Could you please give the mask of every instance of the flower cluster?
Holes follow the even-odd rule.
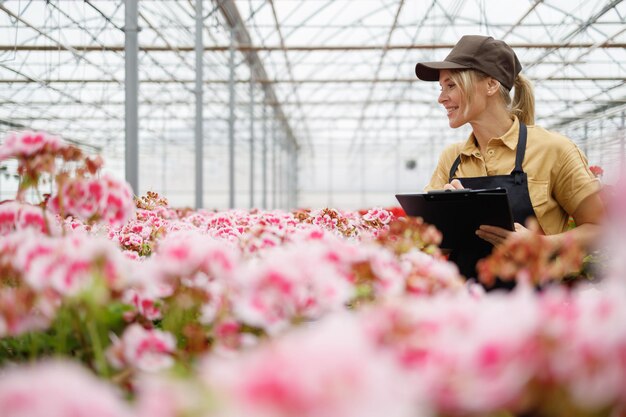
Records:
[[[626,320],[626,294],[621,287],[569,291],[554,287],[538,295],[525,286],[510,294],[499,293],[477,299],[465,296],[429,298],[420,303],[392,303],[376,308],[364,315],[364,325],[373,342],[386,352],[393,352],[398,362],[422,382],[419,387],[426,387],[425,395],[432,408],[445,415],[488,415],[502,410],[548,416],[577,415],[593,415],[593,410],[618,409],[626,404],[626,365],[621,357],[626,347],[626,325],[618,322]]]
[[[334,416],[361,417],[386,415],[401,416],[425,415],[415,394],[410,377],[387,356],[380,354],[360,330],[353,317],[337,316],[316,325],[295,332],[236,358],[210,358],[201,369],[203,379],[211,390],[223,398],[221,415],[230,416],[250,415],[261,416]]]
[[[0,161],[12,158],[18,159],[18,173],[21,178],[17,196],[17,201],[24,201],[26,189],[33,188],[38,192],[40,178],[45,174],[49,175],[57,185],[56,193],[51,198],[38,202],[43,206],[48,205],[53,212],[64,217],[72,215],[90,224],[101,221],[113,226],[122,226],[133,214],[134,204],[132,192],[128,184],[106,175],[98,177],[99,170],[103,167],[103,158],[85,156],[79,148],[69,145],[59,138],[42,132],[33,132],[27,131],[10,133],[0,147]]]
[[[40,207],[14,201],[10,201],[5,203],[0,204],[0,237],[17,231],[26,230],[32,230],[39,233],[50,235],[56,235],[60,234],[60,228],[55,218]]]
[[[104,222],[112,226],[122,226],[129,220],[133,213],[135,207],[131,190],[128,184],[104,174],[101,178],[76,178],[62,183],[61,188],[57,194],[49,200],[48,205],[51,210],[63,217],[70,215],[88,222]]]
[[[12,132],[7,135],[0,150],[0,160],[5,160],[11,158],[27,158],[38,154],[53,153],[66,149],[68,145],[64,141],[58,137],[42,132],[25,131],[23,132]]]
[[[76,364],[69,362],[49,362],[31,366],[24,366],[17,368],[5,370],[0,374],[0,414],[4,417],[61,417],[65,416],[82,417],[130,417],[134,415],[129,407],[123,400],[119,392],[109,385],[95,377],[86,370]]]
[[[18,173],[21,178],[17,197],[20,201],[24,199],[24,193],[28,188],[37,186],[40,178],[43,174],[55,174],[57,157],[65,162],[80,160],[83,156],[81,151],[76,147],[69,145],[58,137],[42,132],[23,131],[25,132],[13,132],[9,133],[0,147],[0,162],[12,158],[18,159]]]
[[[146,329],[136,323],[126,328],[121,338],[115,337],[113,343],[108,349],[107,354],[109,361],[115,368],[120,369],[131,367],[141,371],[149,372],[153,372],[169,368],[173,365],[174,361],[172,356],[175,351],[176,345],[176,341],[173,335],[156,329]]]
[[[128,262],[112,242],[105,239],[78,234],[62,237],[52,237],[36,234],[29,230],[0,237],[0,297],[6,301],[0,309],[0,336],[15,335],[48,326],[54,319],[56,312],[64,298],[73,297],[84,291],[93,291],[94,286],[104,285],[106,292],[95,292],[89,295],[97,297],[92,301],[102,305],[110,301],[110,292],[122,291],[130,274],[130,267]]]
[[[571,239],[566,241],[556,249],[543,235],[535,232],[514,234],[501,245],[495,248],[490,256],[479,261],[477,267],[480,280],[487,286],[492,286],[497,276],[504,280],[523,280],[542,285],[550,280],[559,279],[580,270],[584,256],[579,246]],[[529,225],[530,230],[536,230],[538,226],[534,223]]]

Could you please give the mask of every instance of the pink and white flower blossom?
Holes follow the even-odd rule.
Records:
[[[365,253],[367,261],[370,265],[371,270],[375,278],[373,282],[373,287],[375,292],[378,297],[396,296],[400,295],[404,292],[405,284],[405,273],[394,254],[386,249],[377,246],[367,245]]]
[[[23,231],[0,237],[0,337],[9,336],[16,336],[31,331],[44,330],[54,318],[55,313],[60,301],[58,295],[50,291],[37,291],[30,287],[26,281],[23,269],[17,264],[16,259],[18,252],[23,249],[24,245],[45,237],[30,231]]]
[[[106,174],[99,178],[77,178],[69,180],[62,184],[58,194],[52,197],[48,203],[49,207],[55,212],[62,215],[72,215],[87,221],[102,221],[112,226],[122,226],[130,219],[135,209],[132,191],[128,183],[118,180],[111,176]]]
[[[426,389],[426,396],[434,408],[443,414],[466,413],[472,415],[483,415],[503,409],[519,410],[524,404],[527,386],[537,374],[542,362],[538,347],[538,331],[542,324],[534,294],[527,290],[519,290],[512,295],[504,294],[494,294],[479,300],[461,293],[455,296],[443,295],[422,299],[419,303],[411,302],[399,303],[372,310],[363,316],[363,323],[373,341],[394,351],[400,364],[415,374]]]
[[[235,316],[247,324],[263,328],[270,333],[275,333],[285,328],[294,320],[310,320],[320,318],[322,314],[342,308],[355,292],[344,274],[326,256],[326,248],[319,244],[309,243],[305,245],[298,245],[267,251],[263,259],[254,259],[240,269],[236,276],[236,287],[232,297]]]
[[[147,291],[142,291],[135,288],[131,288],[124,292],[123,299],[124,301],[135,308],[136,313],[144,317],[149,320],[157,320],[162,318],[161,303],[159,299],[147,295]],[[131,316],[134,316],[134,312]]]
[[[626,404],[626,295],[622,283],[608,282],[606,286],[599,288],[583,288],[573,293],[567,293],[563,291],[551,291],[543,296],[540,301],[540,312],[547,318],[542,331],[547,344],[552,348],[546,349],[548,366],[544,369],[550,381],[555,381],[569,396],[570,401],[585,410],[598,410],[617,403]]]
[[[0,161],[12,158],[20,158],[29,157],[41,152],[55,152],[68,146],[63,140],[58,137],[43,132],[25,131],[20,132],[11,132],[6,136],[4,141],[0,147]]]
[[[147,372],[154,372],[169,368],[174,364],[174,359],[173,355],[176,348],[176,340],[172,334],[156,329],[145,329],[140,325],[135,323],[126,328],[121,338],[114,338],[113,343],[107,351],[107,357],[110,363],[115,367],[119,369],[128,367]]]
[[[6,235],[21,230],[33,230],[43,234],[58,235],[61,230],[57,222],[56,218],[41,208],[26,203],[22,203],[15,201],[0,204],[0,235]]]
[[[405,272],[406,276],[406,286],[407,292],[416,295],[429,295],[441,290],[447,289],[456,291],[465,289],[465,283],[456,265],[452,263],[432,256],[418,250],[412,250],[400,256],[400,261]]]
[[[26,289],[12,288],[0,288],[0,338],[8,336],[18,336],[25,333],[47,329],[54,317],[58,303],[56,299],[49,297],[39,296]]]
[[[81,367],[74,363],[66,362],[47,362],[4,369],[0,374],[0,415],[6,417],[131,417],[133,414],[119,393],[111,386],[100,380]]]
[[[16,270],[23,274],[24,281],[32,288],[40,292],[51,290],[60,295],[74,295],[88,287],[96,276],[101,277],[109,289],[120,289],[124,288],[128,274],[128,261],[116,247],[108,240],[87,235],[73,234],[65,237],[56,238],[52,237],[32,235],[25,235],[20,245],[17,249],[12,264]]]
[[[200,272],[212,279],[220,279],[229,280],[238,262],[239,254],[232,245],[221,242],[199,233],[190,233],[181,232],[170,234],[161,240],[151,261],[157,264],[162,281],[167,282],[174,279],[189,278]]]
[[[332,416],[353,417],[396,416],[429,416],[428,410],[420,406],[421,402],[415,385],[394,364],[389,357],[373,349],[351,317],[342,315],[325,320],[260,346],[255,350],[231,359],[209,358],[204,366],[203,376],[207,383],[223,400],[223,408],[217,414],[224,417],[250,415],[261,417],[286,417],[290,416],[313,417]]]
[[[393,218],[393,214],[390,212],[381,208],[371,208],[367,213],[362,216],[363,220],[371,222],[379,222],[384,225],[387,225]]]
[[[192,375],[184,378],[151,374],[144,374],[139,377],[136,386],[136,413],[134,417],[201,417],[216,416],[211,392],[204,384]]]

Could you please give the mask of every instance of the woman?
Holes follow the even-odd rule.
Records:
[[[531,83],[520,74],[521,65],[513,50],[504,42],[489,37],[472,35],[462,37],[444,61],[419,63],[415,66],[418,79],[440,82],[441,90],[438,101],[446,109],[450,127],[457,128],[469,123],[473,129],[467,141],[447,146],[442,153],[436,169],[425,190],[470,188],[475,189],[502,187],[507,189],[515,223],[515,231],[484,225],[475,233],[491,245],[501,244],[510,234],[529,232],[524,226],[528,218],[535,217],[546,239],[556,248],[566,239],[573,239],[583,247],[589,247],[597,238],[600,232],[598,225],[604,213],[603,205],[599,196],[600,184],[589,169],[586,159],[575,144],[565,137],[534,125],[534,97]],[[465,276],[474,277],[476,261],[489,254],[490,246],[485,249],[467,248],[451,255]],[[578,227],[567,232],[568,219],[571,214]],[[512,101],[509,94],[514,86],[516,91]]]

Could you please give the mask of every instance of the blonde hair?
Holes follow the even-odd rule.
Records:
[[[514,83],[514,97],[511,101],[510,92],[504,85],[500,84],[499,96],[510,114],[517,116],[520,121],[527,125],[533,125],[535,117],[535,104],[533,87],[531,82],[527,78],[518,73]],[[489,76],[477,70],[462,70],[460,71],[450,71],[450,78],[457,84],[466,103],[465,112],[468,112],[473,100],[473,94],[468,93],[474,91],[478,82],[483,80]]]
[[[527,125],[533,125],[535,122],[535,107],[534,90],[530,80],[520,74],[515,78],[514,87],[515,91],[512,106],[509,107],[511,112],[518,117],[521,122]]]

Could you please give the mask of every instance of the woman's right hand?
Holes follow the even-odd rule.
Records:
[[[454,179],[449,183],[444,185],[443,189],[445,190],[449,190],[464,189],[463,185],[461,183],[458,179]]]

